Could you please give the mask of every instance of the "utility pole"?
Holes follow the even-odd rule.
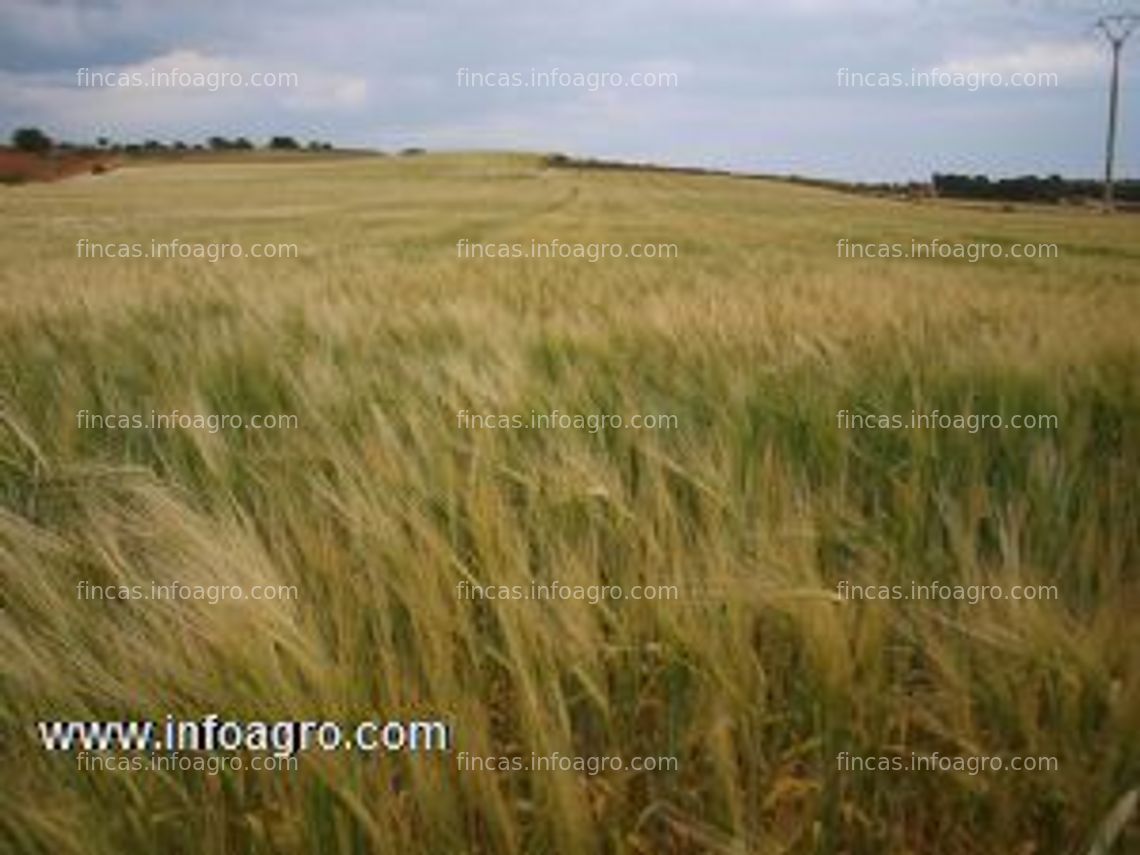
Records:
[[[1140,14],[1115,14],[1100,18],[1097,23],[1097,28],[1103,32],[1108,39],[1113,51],[1113,63],[1110,87],[1109,122],[1107,140],[1104,199],[1106,212],[1114,211],[1114,169],[1119,103],[1120,58],[1124,44],[1140,23]]]

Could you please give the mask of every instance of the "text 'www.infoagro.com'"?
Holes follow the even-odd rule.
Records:
[[[161,722],[153,720],[111,720],[107,721],[43,720],[36,724],[43,749],[55,752],[95,751],[145,752],[178,751],[259,752],[285,758],[304,751],[414,752],[447,751],[451,745],[451,728],[441,720],[366,720],[347,726],[328,720],[239,721],[222,719],[211,713],[200,719],[182,720],[167,715]]]

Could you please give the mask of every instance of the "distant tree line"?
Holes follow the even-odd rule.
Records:
[[[930,196],[1010,202],[1055,203],[1102,198],[1104,185],[1100,181],[1065,179],[1057,175],[1044,178],[1032,176],[991,180],[986,176],[968,176],[948,174],[935,174],[930,183],[863,183],[811,178],[794,175],[786,176],[735,172],[719,169],[662,166],[657,164],[574,158],[557,152],[546,157],[545,162],[548,167],[602,170],[624,170],[774,180],[850,193],[885,196],[904,196],[910,198]],[[1123,203],[1140,203],[1140,180],[1131,179],[1116,182],[1116,198]]]
[[[18,128],[11,136],[11,147],[20,151],[37,154],[46,154],[57,149],[61,151],[99,151],[131,154],[196,151],[232,151],[253,150],[258,147],[244,136],[231,139],[220,136],[210,136],[205,144],[188,144],[178,139],[168,144],[154,139],[148,139],[141,142],[117,143],[104,136],[97,138],[95,146],[53,140],[39,128]],[[272,150],[302,150],[302,145],[292,136],[273,136],[263,147]],[[332,143],[314,140],[303,147],[310,151],[333,151]]]
[[[1069,180],[1057,175],[1047,177],[1027,176],[999,179],[993,182],[986,176],[972,176],[948,174],[934,174],[933,185],[938,196],[949,198],[1052,203],[1090,198],[1097,199],[1103,197],[1104,187],[1102,182],[1091,180]],[[1128,202],[1140,202],[1140,180],[1117,181],[1115,193],[1117,200]]]

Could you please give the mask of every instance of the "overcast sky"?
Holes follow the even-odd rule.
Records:
[[[59,139],[201,140],[214,134],[263,140],[274,133],[388,150],[405,147],[542,151],[865,180],[926,178],[933,172],[1099,176],[1103,166],[1110,51],[1092,28],[1097,15],[1129,5],[1112,0],[485,0],[0,0],[0,133],[35,124]],[[296,87],[80,86],[80,71],[143,73],[175,68],[184,73],[276,73],[296,74]],[[985,74],[1052,73],[1060,85],[1037,87],[862,87],[840,84],[841,68],[854,73],[899,73],[908,81],[913,70]],[[1125,53],[1120,172],[1140,176],[1140,32]],[[608,85],[527,86],[479,87],[472,75],[555,70],[563,74],[607,75]],[[662,74],[668,86],[628,86],[635,73]]]

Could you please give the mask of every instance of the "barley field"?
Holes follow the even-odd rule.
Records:
[[[807,853],[1025,853],[1138,851],[1140,831],[1128,797],[1140,786],[1140,218],[1069,209],[983,207],[862,197],[761,179],[549,167],[536,155],[432,154],[423,156],[200,161],[0,190],[0,727],[0,848],[15,853]],[[199,719],[207,713],[240,720],[444,719],[451,745],[438,752],[299,752],[295,771],[90,771],[37,739],[38,720]],[[857,259],[836,254],[841,241],[1055,242],[1057,259]],[[294,586],[296,598],[270,601],[89,601],[76,595],[82,583]],[[297,258],[78,258],[78,241],[145,243],[180,241],[296,244]],[[850,600],[837,595],[840,584],[1052,585],[1058,596],[1042,600]],[[674,243],[674,258],[460,258],[462,242]],[[671,600],[496,600],[462,598],[460,587],[557,582],[567,585],[675,586]],[[1056,415],[1047,429],[845,429],[838,413]],[[887,771],[845,768],[840,756],[1054,756],[1049,771]],[[670,429],[516,429],[469,425],[461,413],[565,413],[675,416]],[[296,416],[284,429],[93,429],[82,414],[172,413]],[[460,756],[676,757],[676,769],[582,771],[461,769]]]

